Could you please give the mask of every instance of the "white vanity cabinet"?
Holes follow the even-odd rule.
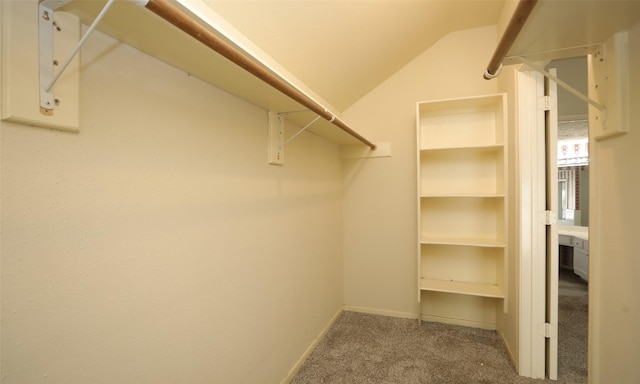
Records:
[[[560,227],[558,233],[558,241],[560,248],[559,259],[561,268],[572,269],[574,273],[586,281],[588,281],[589,271],[589,263],[588,259],[589,251],[588,229],[583,227]]]
[[[573,267],[574,273],[576,274],[586,281],[588,281],[589,268],[588,255],[588,240],[583,239],[575,237],[572,239],[573,249],[573,256],[574,254]]]
[[[572,238],[570,235],[566,235],[560,234],[558,244],[562,246],[572,246]]]

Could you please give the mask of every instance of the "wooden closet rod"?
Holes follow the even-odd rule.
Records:
[[[505,57],[521,30],[538,0],[520,0],[493,55],[483,77],[488,80],[497,77]]]
[[[170,4],[167,0],[149,0],[145,3],[139,0],[137,1],[159,16],[247,71],[325,119],[374,150],[376,146],[352,129],[340,119],[315,101],[256,61],[244,52],[207,29],[179,9]]]

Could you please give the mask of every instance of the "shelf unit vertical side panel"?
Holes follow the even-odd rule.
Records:
[[[502,281],[498,284],[504,294],[503,307],[503,314],[508,312],[509,283],[508,279],[509,261],[508,257],[509,253],[509,237],[508,230],[509,226],[508,219],[509,196],[508,189],[509,184],[508,175],[508,152],[509,148],[508,143],[508,131],[507,127],[508,121],[508,114],[507,98],[505,93],[500,94],[501,99],[499,104],[496,119],[496,124],[499,124],[499,131],[502,137],[503,148],[502,155],[502,168],[501,187],[505,193],[505,197],[503,201],[502,236],[505,241],[505,246],[502,251],[503,253],[502,277]]]
[[[497,95],[498,100],[496,103],[496,109],[495,113],[496,117],[496,144],[502,144],[506,146],[507,142],[506,130],[505,127],[507,123],[507,115],[506,94],[502,93]]]
[[[416,289],[417,299],[419,309],[418,317],[418,321],[420,324],[422,317],[421,291],[420,286],[422,264],[422,249],[420,241],[422,229],[421,226],[421,198],[420,198],[422,186],[421,173],[421,153],[422,141],[421,104],[419,101],[416,105],[416,205],[416,221],[417,225],[416,238],[417,252],[416,256],[417,260]]]
[[[506,197],[507,191],[507,184],[506,182],[507,178],[507,174],[506,161],[508,154],[506,145],[503,145],[500,150],[496,155],[496,184],[495,186],[497,193],[504,194]]]

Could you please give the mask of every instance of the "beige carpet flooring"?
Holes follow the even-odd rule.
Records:
[[[344,312],[339,318],[293,379],[291,383],[344,383],[352,384],[365,383],[386,384],[390,383],[485,384],[553,383],[553,381],[524,378],[517,374],[509,358],[503,343],[496,332],[466,327],[436,323],[424,322],[420,325],[414,320],[350,312]],[[587,382],[586,356],[587,314],[586,284],[582,284],[583,294],[559,295],[559,375],[557,384],[579,384]]]

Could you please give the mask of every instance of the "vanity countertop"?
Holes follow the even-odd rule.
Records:
[[[589,235],[588,231],[588,227],[565,226],[558,226],[558,234],[561,235],[572,236],[584,240],[588,241]]]

